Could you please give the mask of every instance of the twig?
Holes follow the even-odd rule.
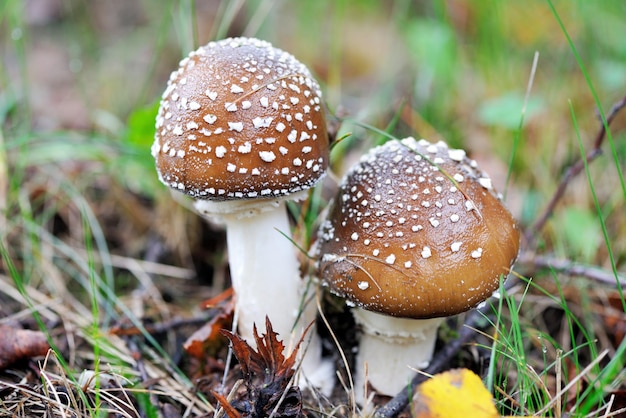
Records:
[[[209,321],[212,315],[208,314],[189,318],[176,318],[168,321],[160,322],[144,326],[145,330],[150,334],[164,333],[173,330],[177,330],[181,327],[188,326],[195,326],[204,324]],[[140,335],[144,331],[135,326],[131,326],[127,328],[121,326],[111,327],[109,333],[120,336],[129,336]]]
[[[595,281],[600,283],[614,286],[619,285],[626,288],[626,277],[622,275],[615,276],[612,272],[607,271],[598,267],[576,263],[567,259],[559,259],[547,256],[536,255],[529,253],[522,253],[518,259],[517,264],[522,270],[526,265],[530,268],[549,268],[557,272],[563,273],[572,276],[581,276]],[[529,274],[521,273],[525,276],[529,276]]]
[[[148,260],[149,256],[145,260],[111,254],[109,256],[112,267],[124,269],[133,272],[140,270],[149,275],[158,275],[180,279],[190,279],[194,278],[196,273],[190,269],[168,265]],[[83,249],[74,248],[77,253],[82,255],[87,254]],[[94,258],[98,261],[100,261],[97,254],[93,254]]]
[[[440,372],[447,367],[454,356],[460,351],[463,346],[469,342],[484,322],[492,306],[490,302],[494,302],[495,297],[492,297],[488,302],[481,305],[477,308],[469,313],[463,328],[459,332],[459,336],[450,342],[434,356],[427,368],[421,373],[416,374],[409,384],[405,387],[393,398],[385,405],[378,409],[375,413],[375,418],[391,418],[395,417],[407,407],[409,400],[409,393],[413,393],[413,389],[426,380],[429,376]],[[518,278],[511,276],[505,283],[503,287],[508,291],[520,283]]]
[[[558,186],[553,196],[541,215],[533,225],[526,230],[525,235],[526,247],[532,250],[536,238],[538,234],[543,228],[548,220],[555,210],[556,206],[563,196],[567,187],[572,179],[583,171],[586,163],[589,163],[599,156],[602,152],[601,148],[606,136],[606,127],[609,126],[618,114],[626,105],[626,95],[621,100],[615,103],[611,109],[606,120],[606,125],[602,123],[594,141],[593,146],[586,154],[585,159],[580,158],[576,162],[569,166],[562,177]]]

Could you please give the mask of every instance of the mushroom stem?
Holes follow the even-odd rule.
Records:
[[[303,297],[298,264],[296,258],[291,256],[294,250],[293,244],[286,238],[290,235],[284,207],[282,202],[276,209],[264,212],[252,217],[238,219],[234,216],[225,216],[231,278],[236,297],[240,320],[238,331],[242,337],[253,341],[253,326],[255,322],[260,333],[265,333],[263,318],[267,315],[270,319],[274,330],[287,342],[297,340],[308,323],[315,319],[309,312],[304,312],[296,325]]]
[[[355,389],[357,400],[363,402],[364,398],[365,383],[369,383],[376,393],[389,396],[393,396],[399,392],[411,381],[417,370],[425,368],[431,360],[437,336],[437,331],[444,318],[419,319],[412,319],[392,317],[361,309],[356,307],[353,311],[356,322],[361,325],[363,333],[360,340],[355,379]],[[365,376],[365,364],[367,368],[367,376]]]
[[[214,202],[199,200],[195,203],[196,209],[203,215],[210,217],[218,216],[226,225],[231,281],[235,294],[238,313],[238,334],[254,347],[253,327],[256,323],[259,334],[265,333],[265,316],[270,319],[274,331],[278,333],[288,349],[297,343],[308,325],[315,321],[317,311],[314,303],[304,303],[312,296],[305,293],[306,285],[300,277],[299,265],[294,246],[290,240],[291,234],[285,201],[270,201],[260,206],[244,205],[235,214],[217,213],[222,212],[222,208],[216,209]],[[321,367],[321,343],[314,327],[311,327],[300,349],[301,353],[307,353],[302,358],[301,369],[306,379],[314,386],[322,388],[332,377],[332,367]],[[320,368],[325,370],[320,375]]]

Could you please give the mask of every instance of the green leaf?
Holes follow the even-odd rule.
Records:
[[[160,187],[154,167],[154,162],[150,150],[154,140],[155,130],[155,122],[159,107],[159,100],[151,104],[138,108],[128,116],[126,132],[123,139],[123,153],[112,163],[115,168],[112,172],[116,174],[120,182],[135,192],[150,196],[154,196],[154,191]]]
[[[596,214],[585,209],[574,207],[569,207],[564,209],[559,224],[561,232],[564,236],[563,242],[566,242],[568,246],[567,250],[574,259],[584,262],[591,262],[598,249],[602,241],[602,233]]]
[[[512,130],[519,128],[521,114],[524,104],[524,95],[516,92],[511,92],[502,96],[483,102],[478,109],[478,118],[483,125],[501,127]],[[527,121],[544,108],[543,100],[535,97],[529,99],[526,108],[525,120]]]
[[[125,138],[126,142],[140,149],[149,149],[154,141],[155,127],[155,122],[159,106],[159,101],[154,102],[154,103],[144,107],[139,108],[130,114],[127,124],[127,130]]]
[[[410,51],[410,57],[413,59],[416,66],[422,72],[418,72],[418,76],[423,76],[440,85],[446,85],[453,79],[457,68],[457,43],[453,30],[446,24],[440,21],[425,19],[415,19],[407,26],[405,34],[408,47]]]
[[[598,82],[608,91],[622,91],[626,86],[626,63],[620,61],[608,59],[600,59],[593,64],[594,70],[598,75]]]

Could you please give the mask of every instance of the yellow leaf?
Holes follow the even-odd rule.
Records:
[[[496,409],[491,395],[484,386],[480,378],[472,372],[466,369],[457,369],[436,375],[419,386],[413,398],[412,407],[413,417],[418,418],[470,417],[475,418],[498,418],[499,414]]]

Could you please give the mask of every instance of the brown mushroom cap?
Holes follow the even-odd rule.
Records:
[[[288,53],[273,47],[270,43],[250,38],[232,38],[206,44],[181,61],[179,69],[172,73],[162,99],[156,122],[156,133],[152,151],[161,181],[171,187],[199,199],[229,200],[239,198],[270,198],[287,195],[310,187],[320,179],[327,166],[329,145],[319,86],[305,66]]]
[[[490,296],[499,286],[501,274],[506,276],[518,253],[520,233],[513,218],[493,190],[490,179],[476,168],[476,163],[467,158],[464,151],[449,148],[442,142],[435,144],[408,138],[401,141],[391,141],[370,151],[346,176],[334,201],[327,219],[321,229],[319,275],[335,294],[348,299],[364,309],[399,317],[426,318],[452,315],[470,309]]]

